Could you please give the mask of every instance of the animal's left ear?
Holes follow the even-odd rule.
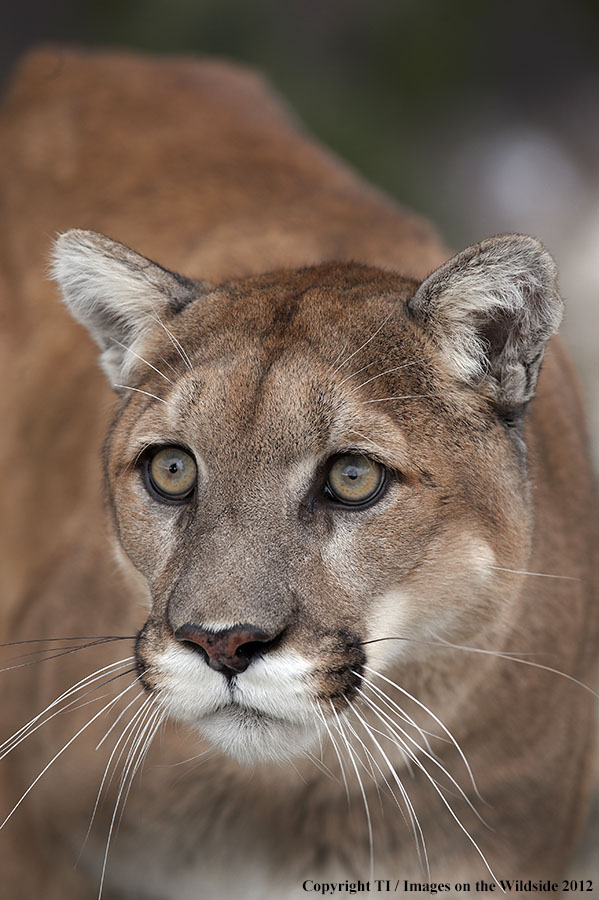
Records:
[[[562,317],[563,305],[558,292],[555,262],[539,241],[527,236],[508,234],[486,240],[463,251],[436,270],[424,281],[407,305],[408,312],[430,331],[440,347],[446,362],[457,378],[482,390],[508,415],[517,414],[533,396],[547,341],[557,330]]]

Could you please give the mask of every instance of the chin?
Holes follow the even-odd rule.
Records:
[[[250,765],[262,762],[289,760],[302,755],[317,743],[319,731],[318,723],[298,722],[276,718],[254,709],[232,705],[205,716],[194,724],[204,738],[217,748],[223,751],[243,764]]]

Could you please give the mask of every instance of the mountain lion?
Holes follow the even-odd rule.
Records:
[[[553,260],[535,238],[512,234],[489,238],[451,257],[430,227],[394,205],[306,135],[255,74],[224,63],[46,50],[30,55],[18,72],[2,112],[2,301],[4,529],[0,618],[4,651],[0,861],[5,898],[183,900],[202,898],[287,898],[370,888],[455,892],[517,879],[561,882],[588,795],[596,618],[592,597],[594,538],[591,482],[577,385],[556,333],[562,312]]]

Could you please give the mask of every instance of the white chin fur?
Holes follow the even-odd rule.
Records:
[[[265,761],[281,761],[299,756],[316,743],[319,728],[317,720],[312,723],[299,723],[270,718],[262,713],[238,706],[230,706],[204,718],[196,723],[196,727],[204,737],[217,747],[242,763],[249,764]]]
[[[190,724],[215,746],[244,763],[288,759],[301,754],[316,743],[320,729],[320,723],[312,707],[308,678],[311,666],[300,654],[292,651],[275,652],[252,663],[246,672],[239,674],[230,684],[221,674],[211,669],[200,656],[181,647],[171,647],[162,653],[156,663],[160,674],[160,701],[173,719]]]

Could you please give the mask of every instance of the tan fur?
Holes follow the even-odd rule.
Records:
[[[331,725],[352,705],[376,728],[385,728],[357,699],[362,676],[387,692],[422,728],[448,738],[429,714],[361,666],[377,668],[433,711],[462,746],[487,806],[479,801],[453,743],[430,739],[441,761],[493,830],[484,827],[461,797],[448,799],[498,878],[560,878],[585,807],[593,698],[582,687],[551,671],[441,643],[512,653],[592,684],[595,647],[593,491],[576,383],[559,341],[552,339],[523,432],[519,420],[535,386],[543,348],[560,320],[553,265],[537,241],[511,236],[472,248],[423,281],[448,255],[431,228],[394,206],[306,136],[255,75],[220,62],[149,60],[119,53],[95,55],[49,50],[29,56],[17,75],[1,118],[2,243],[0,253],[3,383],[2,641],[73,635],[137,635],[138,668],[173,718],[198,724],[197,707],[221,690],[221,676],[172,637],[189,620],[217,626],[250,622],[283,639],[238,679],[256,708],[286,712],[262,746],[252,723],[206,724],[204,734],[170,726],[154,744],[143,779],[134,785],[107,867],[105,898],[304,897],[301,882],[370,877],[367,819],[353,765],[345,759],[352,806],[348,807],[336,754],[324,732],[324,760],[338,780],[331,780],[304,756],[278,762],[261,758],[307,747],[319,754],[315,715],[305,720],[302,691],[319,702]],[[100,811],[79,869],[73,871],[109,752],[93,752],[115,715],[97,722],[55,763],[0,833],[3,894],[8,897],[94,897],[116,792]],[[379,738],[411,798],[426,842],[432,882],[493,880],[476,850],[417,767],[413,781],[396,746]],[[133,652],[133,639],[7,673],[2,722],[8,736],[85,674]],[[378,750],[370,761],[355,739],[374,832],[375,877],[426,881],[412,837],[381,775],[401,794]],[[314,486],[317,468],[347,447],[374,457],[398,473],[379,502],[360,512],[330,509]],[[198,508],[160,506],[146,492],[137,460],[146,443],[192,447],[201,470]],[[1,763],[0,797],[6,813],[51,758],[101,705],[55,717]],[[54,236],[73,228],[105,233],[194,282],[179,279],[102,237],[72,232],[59,240],[55,268],[68,304],[101,345],[105,372],[125,378],[117,407],[92,341],[70,317],[44,275]],[[128,309],[119,341],[135,350],[133,356],[106,337],[110,311]],[[207,748],[206,735],[218,745],[200,766],[168,767]],[[429,772],[455,793],[456,788],[428,758]]]

